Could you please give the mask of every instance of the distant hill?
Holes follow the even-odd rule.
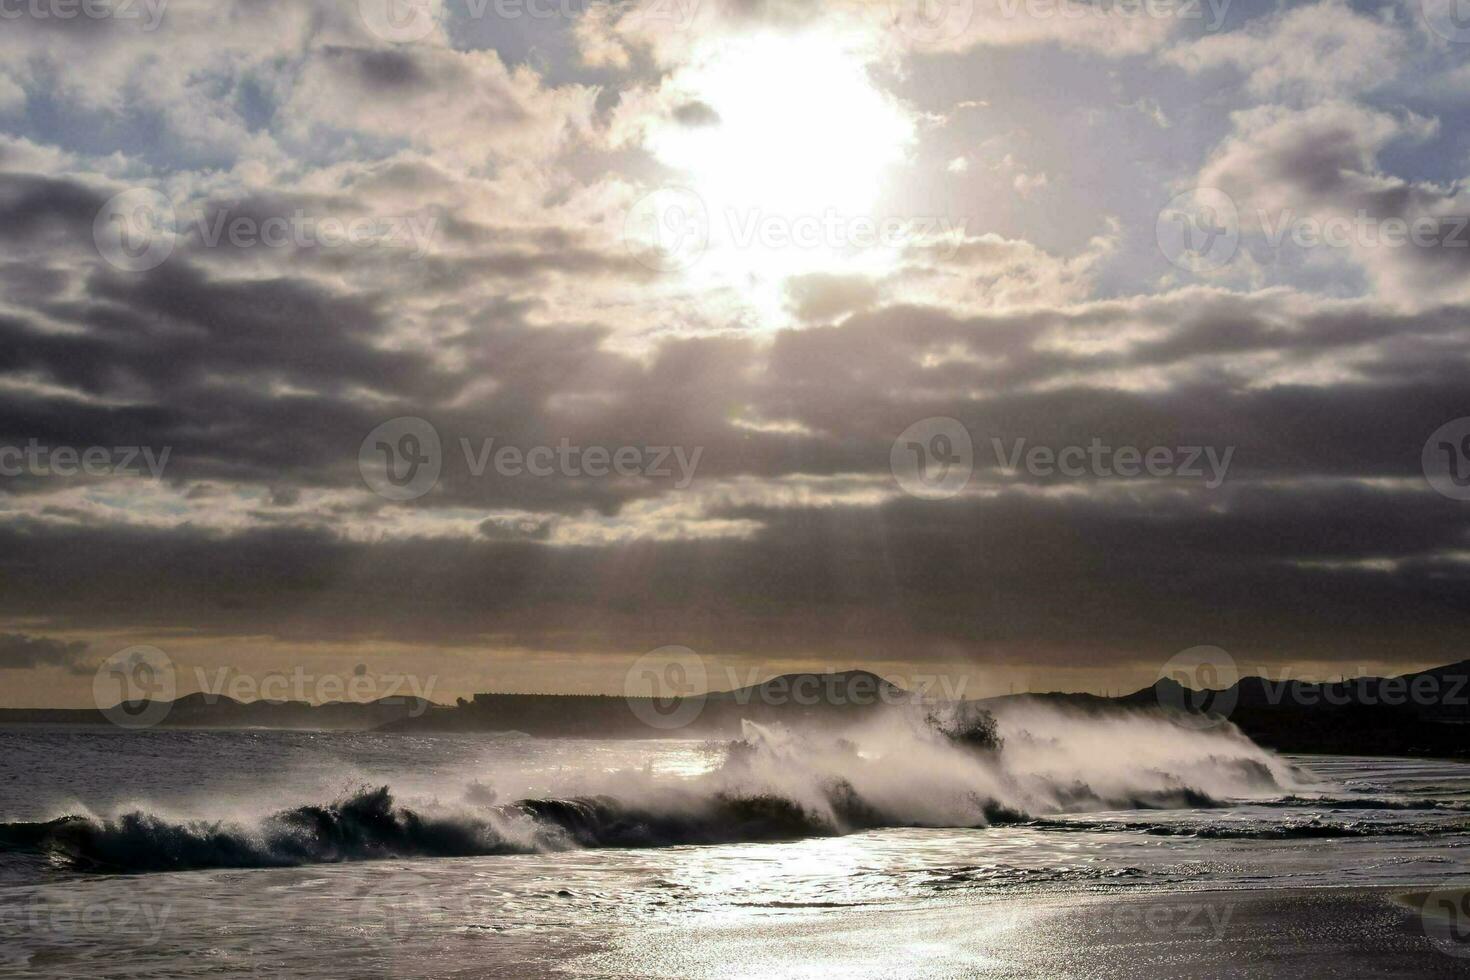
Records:
[[[390,697],[370,702],[330,702],[318,705],[297,701],[238,701],[228,697],[196,693],[174,700],[156,728],[249,728],[323,730],[371,730],[401,719],[425,714],[432,706],[430,702],[410,697]],[[106,713],[97,709],[0,709],[0,725],[42,724],[61,725],[112,725]],[[146,702],[124,704],[125,713],[136,717]]]
[[[1163,680],[1121,700],[1133,704],[1159,704],[1162,689],[1164,703],[1234,704],[1227,716],[1258,743],[1283,751],[1337,754],[1368,754],[1470,758],[1470,660],[1393,677],[1359,677],[1326,684],[1247,677],[1220,692],[1170,692],[1160,687],[1174,682]]]
[[[1122,707],[1146,709],[1162,707],[1222,715],[1263,746],[1289,752],[1470,758],[1470,660],[1418,672],[1388,677],[1358,677],[1323,684],[1249,676],[1224,689],[1195,691],[1166,678],[1131,694],[1115,698],[1065,693],[1012,695],[984,701],[995,708],[1026,698],[1084,708]]]
[[[365,703],[244,702],[195,694],[173,702],[160,728],[261,728],[406,732],[465,732],[518,731],[542,737],[730,737],[739,734],[742,720],[793,725],[850,723],[915,699],[913,694],[869,671],[787,674],[746,687],[685,698],[660,699],[605,696],[488,693],[450,707],[412,698],[391,698]],[[1386,678],[1356,678],[1324,684],[1246,677],[1224,690],[1194,691],[1168,679],[1121,697],[1062,692],[1000,696],[967,703],[997,711],[1029,701],[1065,705],[1080,710],[1179,710],[1222,714],[1260,744],[1286,752],[1470,758],[1470,660],[1418,672]],[[0,724],[110,724],[98,710],[0,709]]]
[[[314,705],[305,702],[237,701],[227,697],[193,694],[174,700],[157,728],[250,728],[440,732],[518,731],[546,737],[711,737],[738,734],[742,720],[795,724],[851,721],[865,712],[913,697],[907,691],[868,671],[788,674],[735,690],[709,693],[702,698],[668,699],[536,694],[479,694],[471,701],[450,707],[404,696],[366,703],[342,702]],[[0,709],[0,725],[41,724],[64,725],[110,725],[106,713],[95,709]],[[127,713],[135,716],[143,705],[129,705]]]
[[[793,725],[847,723],[897,702],[913,700],[913,694],[869,671],[855,670],[826,673],[796,673],[778,676],[755,685],[685,698],[634,698],[602,696],[485,693],[456,707],[434,707],[418,718],[404,719],[385,726],[389,731],[519,731],[538,736],[621,737],[715,737],[739,735],[742,720]]]
[[[1260,744],[1283,751],[1334,754],[1400,755],[1470,758],[1470,660],[1417,673],[1385,678],[1358,678],[1330,684],[1273,681],[1251,676],[1222,691],[1192,691],[1168,679],[1119,698],[1080,693],[1010,695],[973,702],[994,711],[1029,700],[1091,711],[1130,709],[1205,711],[1230,706],[1225,716]],[[474,731],[514,729],[537,735],[650,737],[665,734],[692,737],[738,734],[741,720],[792,723],[851,721],[912,697],[908,692],[867,671],[847,671],[828,674],[790,674],[733,691],[709,693],[699,700],[697,712],[684,701],[485,693],[459,708],[434,708],[421,717],[389,724],[390,731]],[[682,711],[695,715],[688,725],[666,729],[651,727],[643,718],[672,719]],[[834,689],[840,695],[836,699],[823,696]]]

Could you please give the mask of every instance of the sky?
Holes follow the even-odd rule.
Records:
[[[1027,689],[1126,690],[1149,683],[1179,651],[1218,647],[1245,671],[1315,678],[1463,660],[1470,587],[1470,19],[1453,0],[1275,5],[1247,0],[952,0],[820,3],[800,0],[16,0],[0,5],[0,622],[0,706],[88,705],[100,663],[135,648],[163,650],[186,692],[208,675],[414,676],[440,701],[482,690],[619,692],[631,664],[673,648],[698,658],[717,688],[738,672],[865,667],[895,678],[963,676],[972,695]]]

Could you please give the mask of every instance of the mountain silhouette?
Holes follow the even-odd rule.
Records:
[[[545,737],[735,737],[743,722],[840,725],[919,700],[917,695],[868,670],[856,670],[790,673],[730,690],[697,692],[681,697],[484,693],[449,707],[410,697],[393,697],[367,702],[238,701],[227,697],[192,693],[172,702],[158,725],[167,728],[259,728],[425,732],[516,732]],[[994,709],[1030,701],[1092,712],[1127,710],[1203,715],[1233,724],[1263,746],[1287,752],[1470,758],[1470,659],[1413,673],[1386,677],[1356,677],[1321,683],[1248,676],[1226,688],[1193,690],[1170,677],[1118,698],[1071,692],[1011,694],[968,703]],[[0,724],[109,724],[107,713],[96,709],[0,709]],[[144,705],[134,704],[126,713],[136,716]]]

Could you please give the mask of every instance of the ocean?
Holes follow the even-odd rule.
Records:
[[[1088,929],[1160,931],[1142,945],[1187,934],[1228,939],[1236,895],[1340,888],[1433,889],[1462,885],[1470,871],[1470,765],[1386,758],[1282,757],[1257,747],[1229,727],[1193,731],[1144,714],[1100,717],[1032,706],[1000,715],[998,752],[954,743],[920,717],[891,718],[862,729],[817,735],[749,725],[740,741],[535,739],[515,733],[429,736],[367,733],[9,728],[0,738],[0,976],[177,977],[423,977],[1006,976],[1007,929],[1039,935],[1035,919],[1062,899],[1091,908]],[[1445,975],[1470,966],[1469,945],[1444,952]],[[1153,896],[1154,919],[1126,911],[1137,896]],[[1065,945],[1078,935],[1065,929],[1046,941]]]

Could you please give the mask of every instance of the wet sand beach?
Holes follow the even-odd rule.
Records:
[[[1233,891],[1138,895],[1015,896],[903,910],[855,911],[848,909],[771,910],[732,921],[690,919],[688,926],[650,932],[624,943],[613,953],[595,954],[570,965],[574,976],[615,978],[848,978],[948,980],[955,978],[1075,978],[1362,977],[1445,978],[1470,976],[1470,943],[1450,944],[1425,935],[1414,894],[1398,889],[1317,889],[1282,891]]]

